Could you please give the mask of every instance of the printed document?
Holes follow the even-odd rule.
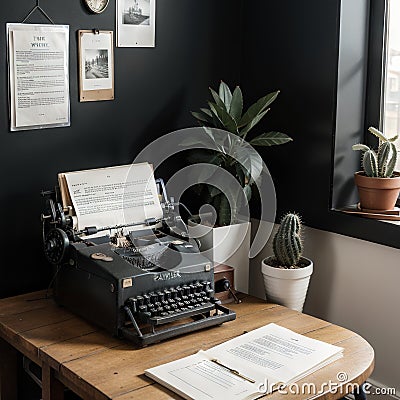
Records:
[[[226,398],[239,399],[256,399],[264,394],[272,392],[280,387],[294,382],[306,376],[341,357],[344,349],[299,334],[275,324],[270,324],[245,334],[205,351],[200,351],[194,355],[146,370],[146,375],[187,399],[205,400]]]
[[[141,163],[127,165],[59,174],[60,184],[64,206],[68,206],[70,201],[77,218],[77,229],[93,226],[100,228],[135,223],[143,223],[148,218],[161,218],[163,214],[153,173],[153,167],[147,163]]]
[[[69,125],[70,120],[68,56],[69,30],[68,26],[23,24],[7,24],[9,53],[10,109],[11,130],[39,128]]]

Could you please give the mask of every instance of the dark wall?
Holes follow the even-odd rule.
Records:
[[[279,97],[271,107],[271,111],[263,123],[265,130],[275,130],[285,132],[293,138],[293,142],[285,145],[259,149],[272,175],[276,187],[279,212],[293,210],[297,210],[302,213],[305,220],[310,222],[315,217],[329,210],[332,142],[335,126],[336,86],[338,57],[339,0],[322,1],[314,0],[301,1],[285,0],[269,2],[253,0],[254,7],[246,9],[242,79],[242,87],[254,100],[268,90],[281,90]]]
[[[71,127],[10,133],[8,118],[7,71],[5,26],[6,22],[20,22],[35,4],[34,0],[19,0],[12,2],[0,2],[0,47],[3,51],[0,66],[0,186],[1,229],[0,298],[48,286],[51,270],[42,257],[40,215],[44,206],[39,191],[52,188],[56,184],[58,172],[69,171],[129,163],[142,148],[153,139],[178,128],[196,125],[188,111],[201,107],[208,96],[208,85],[216,86],[221,78],[231,85],[239,84],[241,36],[241,0],[204,0],[200,2],[183,0],[158,1],[156,11],[156,47],[147,49],[131,48],[115,48],[115,101],[84,103],[78,102],[76,33],[78,29],[115,29],[115,2],[111,1],[106,11],[100,15],[89,14],[81,1],[42,0],[40,4],[56,23],[70,25],[70,71]],[[37,12],[29,22],[45,22]]]

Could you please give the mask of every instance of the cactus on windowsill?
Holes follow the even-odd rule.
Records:
[[[302,267],[301,262],[303,247],[301,236],[301,230],[302,226],[300,218],[296,213],[288,213],[282,218],[280,226],[273,239],[273,248],[275,259],[275,266],[282,268],[295,268]]]
[[[380,144],[377,152],[366,145],[362,144],[356,144],[352,146],[353,150],[363,151],[362,164],[365,175],[369,177],[384,178],[389,178],[393,176],[394,170],[397,160],[397,150],[394,141],[398,139],[398,135],[391,138],[388,138],[376,128],[370,127],[368,130],[380,140]]]

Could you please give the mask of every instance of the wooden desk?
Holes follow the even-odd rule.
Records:
[[[88,323],[56,305],[52,299],[44,299],[44,292],[36,292],[11,298],[0,300],[0,392],[2,400],[16,400],[17,384],[16,377],[17,351],[22,353],[36,363],[42,366],[43,399],[63,399],[63,385],[67,386],[83,398],[92,400],[115,399],[119,400],[140,399],[180,399],[178,396],[152,381],[142,373],[145,369],[192,354],[201,348],[206,349],[253,329],[273,322],[307,336],[345,347],[344,357],[313,374],[298,383],[309,382],[319,385],[325,382],[339,382],[337,376],[340,371],[347,374],[348,382],[362,384],[373,371],[374,353],[372,348],[363,338],[348,330],[319,319],[247,296],[241,304],[228,305],[237,312],[237,319],[212,328],[189,334],[140,349],[135,349],[131,343],[111,337],[100,329]],[[274,400],[283,399],[305,399],[310,396],[297,394],[284,395],[275,393],[265,398]],[[336,399],[343,396],[346,392],[326,393],[326,387],[325,392],[321,394],[320,399]]]

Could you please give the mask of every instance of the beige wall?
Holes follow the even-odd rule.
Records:
[[[372,378],[384,386],[395,387],[400,392],[400,250],[316,229],[306,228],[304,233],[305,245],[304,255],[314,260],[314,273],[311,279],[308,296],[305,305],[304,312],[343,326],[357,332],[371,343],[376,352],[376,365]],[[250,293],[264,298],[263,284],[260,269],[261,260],[272,253],[270,240],[261,254],[251,261],[250,276]]]

